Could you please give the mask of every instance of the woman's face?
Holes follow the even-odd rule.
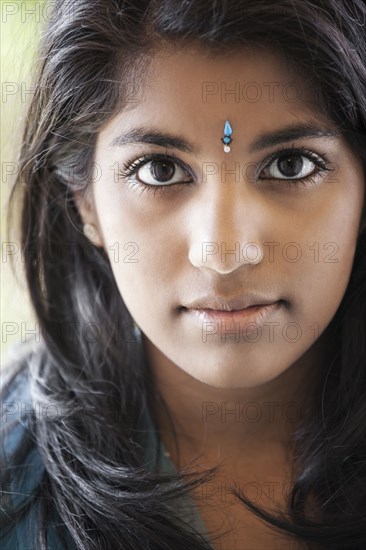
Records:
[[[351,274],[364,197],[364,177],[361,163],[321,112],[310,87],[277,56],[249,50],[227,57],[208,57],[196,50],[184,52],[161,52],[153,57],[144,81],[130,88],[136,92],[127,108],[104,126],[98,137],[94,159],[97,167],[92,189],[94,209],[82,211],[84,220],[96,224],[122,297],[133,318],[142,330],[145,342],[195,379],[217,387],[236,388],[253,387],[273,379],[285,371],[309,349],[331,321],[343,297]],[[228,298],[259,294],[266,302],[282,301],[262,322],[201,317],[182,307],[207,296]],[[225,153],[221,140],[226,119],[232,126],[231,152]],[[138,159],[141,163],[134,175],[124,176],[118,174]],[[145,132],[162,135],[144,139]],[[177,140],[167,144],[167,134]],[[151,160],[150,155],[157,155],[161,161]]]

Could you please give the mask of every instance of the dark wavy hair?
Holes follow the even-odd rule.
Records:
[[[39,450],[45,467],[42,480],[28,499],[2,513],[2,529],[5,533],[29,508],[39,506],[35,548],[48,549],[46,526],[54,511],[61,517],[78,549],[172,550],[207,549],[209,544],[176,515],[172,503],[211,477],[213,470],[191,473],[163,474],[145,464],[137,428],[143,405],[152,409],[150,400],[156,389],[141,345],[130,337],[132,319],[120,295],[105,250],[92,246],[82,232],[82,222],[72,192],[87,192],[90,187],[96,138],[103,124],[128,106],[132,82],[139,82],[154,51],[162,45],[181,47],[198,44],[209,53],[226,55],[240,47],[251,46],[276,51],[304,75],[310,76],[318,91],[321,106],[362,161],[366,179],[366,5],[364,0],[55,0],[41,41],[34,95],[28,111],[18,160],[19,170],[12,189],[8,223],[11,228],[15,207],[21,205],[20,226],[27,285],[41,333],[41,341],[12,362],[2,397],[22,372],[30,383],[32,402],[57,404],[58,410],[73,412],[57,416],[27,414],[27,430],[0,473],[2,488],[10,481],[14,466],[22,464],[33,445]],[[334,337],[334,353],[325,366],[325,375],[316,391],[314,410],[293,436],[300,469],[289,494],[287,515],[270,513],[235,491],[242,504],[281,534],[286,534],[310,548],[357,550],[366,549],[366,339],[366,234],[361,230],[347,290],[330,326]],[[315,521],[307,509],[311,498],[316,502],[322,516]],[[97,329],[97,337],[86,337],[85,327]],[[7,421],[2,428],[8,434],[15,426]]]

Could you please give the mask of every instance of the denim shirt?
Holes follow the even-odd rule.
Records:
[[[23,464],[17,467],[19,470],[10,485],[2,488],[2,508],[6,508],[6,502],[10,492],[12,499],[12,504],[16,505],[38,485],[45,469],[40,454],[35,446],[27,456]],[[25,516],[15,524],[4,537],[0,538],[0,545],[2,550],[35,550],[33,545],[35,528],[38,522],[36,509],[33,505]],[[57,516],[47,525],[48,545],[49,550],[76,550],[76,545],[66,527]],[[210,543],[209,537],[197,508],[191,496],[186,496],[174,505],[181,518],[182,517]],[[158,442],[158,436],[149,413],[146,408],[143,412],[141,424],[143,426],[145,455],[147,462],[151,465],[156,454]],[[20,418],[17,426],[4,438],[3,447],[8,458],[7,463],[25,428]],[[159,457],[159,470],[164,473],[176,472],[176,468],[166,455],[164,446],[161,441],[161,453]],[[58,521],[67,540],[67,547],[62,543],[53,526]],[[14,399],[15,402],[25,402],[24,395],[20,398],[18,393]],[[11,394],[5,399],[8,403],[12,401]],[[30,400],[26,406],[29,407]]]

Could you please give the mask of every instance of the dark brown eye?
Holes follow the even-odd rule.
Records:
[[[277,162],[278,169],[285,177],[290,178],[294,178],[298,176],[301,171],[303,167],[303,157],[300,155],[294,155],[290,156],[280,157]]]
[[[170,161],[155,160],[150,162],[150,172],[154,179],[161,182],[165,182],[170,180],[174,176],[175,172],[175,167],[174,163]]]
[[[280,180],[293,179],[303,179],[308,177],[313,174],[317,166],[320,168],[322,167],[320,161],[313,160],[306,154],[293,153],[289,152],[284,152],[271,160],[263,170],[264,177],[261,179],[276,179]]]
[[[135,178],[138,181],[144,184],[157,187],[157,186],[162,185],[166,187],[171,186],[177,183],[188,183],[192,181],[192,178],[188,170],[178,161],[172,160],[168,158],[156,158],[147,157],[138,159],[133,163],[129,165],[124,165],[125,170],[121,175],[127,179]]]

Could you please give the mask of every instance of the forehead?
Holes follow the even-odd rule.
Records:
[[[213,55],[194,46],[181,51],[172,47],[156,49],[144,64],[144,68],[130,83],[130,91],[127,95],[127,102],[107,127],[109,134],[116,128],[122,129],[136,123],[173,128],[178,133],[197,138],[216,128],[217,120],[225,120],[229,118],[244,133],[260,125],[263,129],[282,126],[296,121],[319,120],[329,124],[329,119],[323,109],[314,83],[283,56],[277,52],[258,48],[245,48],[222,55]]]
[[[261,48],[243,48],[220,55],[204,51],[196,46],[181,51],[171,46],[154,50],[143,64],[143,70],[136,75],[134,82],[136,86],[135,95],[136,103],[129,106],[132,108],[142,102],[154,101],[156,93],[167,98],[178,95],[181,102],[185,98],[204,104],[220,101],[224,103],[254,103],[269,98],[278,102],[282,98],[291,103],[303,99],[305,102],[311,98],[311,88],[314,84],[289,58],[273,50]],[[280,94],[275,94],[275,98],[265,91],[281,86]]]

